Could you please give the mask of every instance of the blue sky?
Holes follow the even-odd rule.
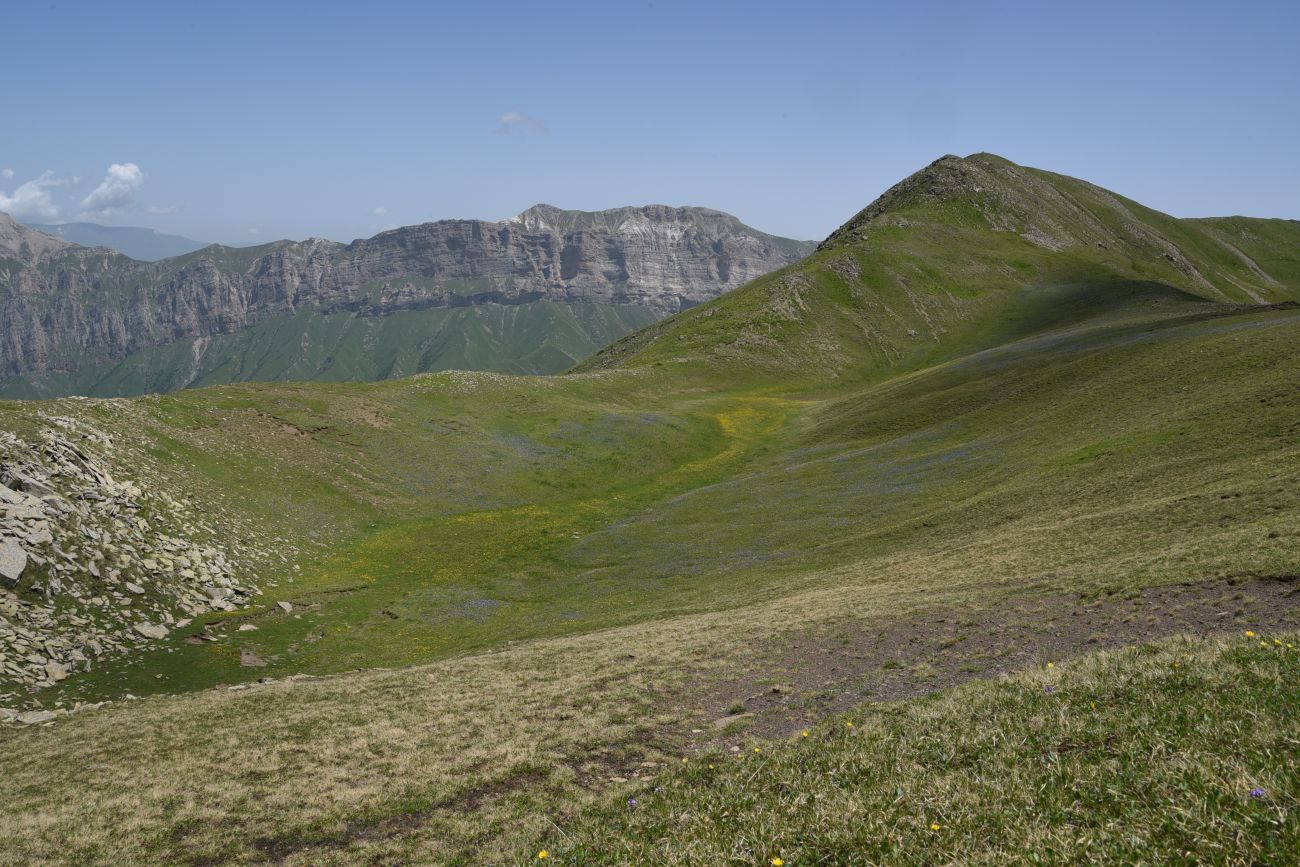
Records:
[[[538,201],[582,210],[654,202],[716,206],[767,232],[820,239],[896,180],[943,154],[991,151],[1022,163],[1080,176],[1176,215],[1243,214],[1300,218],[1300,2],[1166,3],[711,2],[482,3],[10,3],[0,18],[6,85],[0,133],[0,208],[33,222],[87,219],[237,243],[318,235],[347,241],[396,225],[450,217],[505,218]]]

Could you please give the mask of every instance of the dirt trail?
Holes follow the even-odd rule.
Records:
[[[1092,599],[1062,594],[1008,601],[979,610],[937,610],[911,620],[854,623],[761,648],[749,669],[687,698],[696,720],[686,737],[690,750],[740,746],[755,739],[788,737],[818,719],[868,701],[906,699],[946,689],[973,679],[986,678],[1099,650],[1134,645],[1181,633],[1204,635],[1252,630],[1262,633],[1300,627],[1300,576],[1288,575],[1158,587]]]
[[[1300,627],[1300,576],[1291,575],[1168,586],[1094,598],[1063,594],[1004,600],[980,610],[937,609],[907,620],[860,621],[757,646],[744,671],[676,697],[675,707],[690,709],[688,723],[650,726],[617,743],[596,745],[561,758],[578,786],[593,793],[651,783],[685,752],[752,748],[755,739],[787,738],[819,718],[871,701],[905,699],[939,691],[976,678],[985,678],[1098,650],[1146,642],[1177,633],[1210,634],[1254,630],[1262,634]],[[317,854],[322,860],[359,842],[376,843],[426,831],[431,824],[445,820],[448,811],[460,812],[511,799],[534,796],[551,778],[529,772],[468,790],[410,815],[349,823],[343,829],[317,837],[262,837],[253,844],[270,862],[301,861]],[[549,818],[561,826],[571,815],[569,806]]]

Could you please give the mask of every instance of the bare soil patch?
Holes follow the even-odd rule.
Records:
[[[712,685],[687,700],[696,720],[686,737],[691,749],[741,747],[756,738],[787,738],[824,716],[846,711],[866,701],[887,701],[918,697],[979,678],[986,679],[1031,667],[1057,665],[1075,655],[1139,644],[1176,634],[1204,635],[1249,630],[1260,633],[1300,627],[1300,575],[1237,578],[1126,591],[1092,598],[1063,593],[1009,601],[979,609],[941,609],[907,620],[843,623],[833,628],[766,644],[746,671]]]

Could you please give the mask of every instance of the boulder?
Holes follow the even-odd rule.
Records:
[[[17,582],[22,575],[27,565],[27,555],[24,549],[16,542],[10,539],[6,539],[0,543],[0,577],[10,582]]]
[[[46,723],[52,721],[56,718],[56,713],[49,711],[29,711],[18,714],[16,718],[18,722],[31,725]]]
[[[133,628],[135,632],[144,637],[154,639],[160,639],[165,637],[169,634],[169,630],[165,626],[143,622],[134,625]]]

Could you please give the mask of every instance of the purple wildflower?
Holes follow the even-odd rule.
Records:
[[[627,803],[629,807],[636,807],[638,803],[637,799],[633,798],[629,798]]]
[[[1050,694],[1054,692],[1054,686],[1049,684],[1044,687],[1045,692]]]
[[[1251,798],[1261,798],[1265,797],[1267,793],[1264,789],[1257,787],[1250,789],[1249,794]]]
[[[664,790],[662,786],[658,786],[654,788],[654,792],[656,793],[660,793]]]

